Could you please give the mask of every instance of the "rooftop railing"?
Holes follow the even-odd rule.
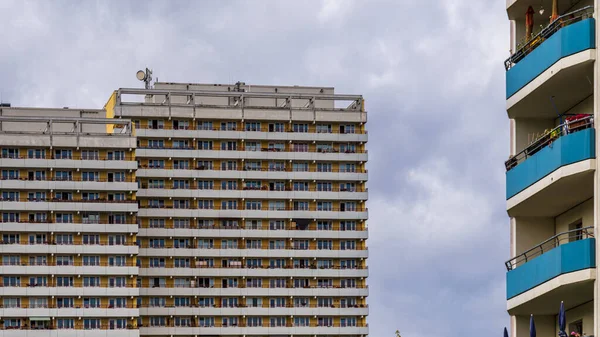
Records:
[[[550,238],[528,250],[505,262],[506,267],[509,272],[518,266],[559,246],[563,242],[567,241],[568,242],[580,240],[594,237],[593,226],[575,229],[560,233]]]
[[[582,117],[579,115],[577,116],[567,117],[566,122],[550,130],[545,132],[522,151],[513,156],[504,163],[507,171],[512,169],[522,162],[550,144],[554,141],[561,137],[575,132],[594,127],[594,121],[593,116]]]
[[[518,44],[516,52],[509,57],[504,63],[505,67],[507,71],[511,68],[537,47],[541,45],[543,41],[547,39],[562,28],[579,21],[593,17],[594,11],[594,6],[588,6],[562,15],[543,28],[529,40],[524,39],[521,43]]]

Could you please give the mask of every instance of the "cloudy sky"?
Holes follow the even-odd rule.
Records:
[[[123,1],[0,1],[3,25],[0,31],[0,93],[3,101],[18,106],[101,108],[112,90],[121,87],[140,87],[134,72],[146,66],[153,68],[155,79],[174,82],[231,83],[335,86],[338,93],[361,94],[366,98],[369,120],[370,303],[369,325],[372,337],[391,337],[398,328],[404,337],[430,336],[499,335],[508,321],[505,306],[504,260],[508,257],[508,220],[505,212],[503,162],[508,156],[508,121],[504,107],[504,71],[502,62],[508,55],[509,28],[503,0],[485,0],[291,1]]]

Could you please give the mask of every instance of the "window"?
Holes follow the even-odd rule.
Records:
[[[294,297],[294,307],[308,307],[310,302],[309,299],[310,298],[302,297]],[[302,287],[296,286],[296,288],[300,288]],[[307,284],[306,287],[308,286]]]
[[[82,261],[83,259],[83,265],[86,266],[99,266],[100,264],[100,257],[98,256],[83,256]]]
[[[270,123],[268,127],[268,131],[271,132],[285,132],[285,128],[284,123],[279,122],[277,123]]]
[[[332,202],[328,201],[318,201],[317,204],[317,211],[331,211],[333,210],[333,206]]]
[[[149,139],[148,142],[148,147],[151,148],[156,148],[160,149],[164,148],[164,140],[160,139]]]
[[[83,280],[83,286],[86,287],[100,287],[101,285],[100,281],[100,277],[84,277]]]
[[[81,173],[82,177],[82,181],[99,181],[99,172],[95,171],[96,172],[83,172]]]
[[[4,277],[3,278],[3,286],[6,287],[20,287],[21,285],[21,278],[17,276],[9,276],[11,277],[6,276]]]
[[[190,219],[188,218],[178,218],[174,219],[174,228],[190,228]]]
[[[200,327],[214,327],[214,317],[199,317],[198,319],[198,323]]]
[[[250,240],[246,240],[246,249],[261,249],[262,247],[262,240],[258,239],[248,239]]]
[[[356,250],[356,241],[348,240],[343,240],[341,241],[340,242],[340,249],[343,250]]]
[[[295,172],[308,172],[309,170],[309,164],[305,162],[297,162],[292,164],[292,170]]]
[[[246,259],[246,268],[254,269],[255,268],[261,268],[262,266],[262,261],[261,259],[253,258],[249,258],[251,259]]]
[[[317,152],[322,153],[330,153],[335,152],[335,150],[332,144],[317,144],[316,147]]]
[[[84,160],[99,160],[99,151],[97,150],[82,150],[81,153],[81,159]]]
[[[13,191],[3,191],[2,194],[2,200],[5,201],[19,201],[19,192]]]
[[[309,189],[309,183],[307,182],[295,181],[293,184],[293,190],[296,191],[308,191]]]
[[[108,265],[111,266],[127,266],[127,260],[126,256],[109,256],[108,259]]]
[[[74,303],[73,298],[62,298],[60,297],[56,299],[57,307],[60,308],[72,308],[74,307]]]
[[[317,268],[320,269],[332,269],[333,267],[333,261],[331,260],[318,260],[317,263]]]
[[[292,126],[292,130],[293,132],[306,133],[308,132],[308,124],[304,123],[302,124],[298,123],[294,123]]]
[[[70,213],[56,213],[56,218],[55,218],[57,223],[73,223],[73,215]]]
[[[74,262],[73,256],[57,256],[56,259],[56,265],[59,266],[71,266],[75,263]]]
[[[332,190],[332,183],[330,182],[317,182],[317,191],[326,191],[331,192]]]
[[[340,144],[340,152],[343,153],[356,153],[356,145],[352,143],[348,143],[350,144]]]
[[[261,201],[257,200],[247,200],[246,203],[246,210],[260,210],[262,209],[262,205]]]
[[[197,121],[197,129],[200,130],[213,130],[213,122],[211,121]]]
[[[294,210],[297,211],[305,211],[309,210],[309,202],[307,201],[294,201],[293,204]]]
[[[262,327],[263,324],[262,317],[250,316],[249,315],[246,319],[246,325],[249,327]],[[261,305],[262,307],[262,304]]]
[[[197,188],[200,190],[210,190],[214,189],[214,182],[212,181],[197,181]]]
[[[148,161],[148,167],[150,168],[154,168],[161,169],[165,167],[165,161],[163,160],[151,159],[149,160]]]
[[[200,140],[197,142],[198,148],[198,150],[213,150],[213,141],[207,140]]]
[[[270,240],[269,243],[269,249],[285,249],[285,240]]]
[[[277,278],[273,279],[270,279],[269,286],[270,284],[270,288],[285,288],[286,286],[286,284],[285,279],[281,278]]]
[[[164,268],[165,266],[165,258],[158,258],[154,257],[149,259],[149,264],[151,268]]]
[[[54,152],[54,159],[72,159],[73,155],[72,154],[72,150],[68,149],[56,149]]]
[[[332,240],[317,240],[317,249],[322,250],[331,250],[333,249],[333,245]]]
[[[245,131],[261,131],[261,126],[260,122],[246,122],[245,125]]]
[[[19,170],[2,170],[2,179],[5,180],[12,180],[19,179]]]
[[[339,169],[341,173],[355,173],[356,171],[356,164],[352,163],[347,163],[345,164],[340,164],[340,169]]]
[[[285,327],[286,325],[286,317],[283,317],[274,316],[270,317],[270,326],[273,327]]]
[[[3,239],[2,243],[5,244],[20,244],[20,234],[3,234]]]
[[[333,318],[331,317],[318,317],[317,324],[320,327],[332,327],[333,325]]]
[[[245,164],[244,169],[248,171],[261,171],[262,167],[261,162],[259,161],[247,161]]]
[[[214,307],[214,298],[200,298],[199,297],[198,302],[199,307]]]
[[[19,149],[15,148],[3,148],[2,151],[2,158],[8,158],[15,159],[19,158]]]
[[[127,327],[127,319],[123,318],[116,318],[114,319],[110,319],[109,322],[109,328],[110,330],[119,329],[126,329]]]
[[[295,259],[293,262],[293,268],[296,269],[302,269],[309,268],[309,266],[311,266],[308,259]]]
[[[331,279],[318,279],[317,282],[317,287],[320,288],[332,288],[333,286],[333,280]]]
[[[221,184],[221,189],[224,190],[237,190],[237,181],[222,181]]]
[[[237,240],[233,239],[228,239],[224,240],[221,240],[221,249],[237,249]]]
[[[246,281],[246,288],[262,288],[262,279],[256,278],[247,278]]]
[[[189,169],[189,161],[187,160],[173,160],[173,169]]]
[[[225,161],[221,162],[221,170],[222,170],[226,171],[237,170],[237,162],[235,161]]]
[[[151,129],[164,129],[164,120],[148,120],[148,128]]]
[[[294,152],[307,152],[309,151],[309,147],[307,143],[292,143],[291,146],[291,151]]]
[[[151,316],[150,319],[150,326],[157,327],[162,326],[166,326],[166,318],[162,316]]]
[[[57,287],[73,287],[74,283],[74,279],[71,275],[70,277],[64,276],[58,276],[60,277],[56,277],[56,281]]]
[[[317,230],[333,230],[333,226],[331,221],[318,221],[317,224]]]
[[[189,121],[185,120],[173,120],[172,125],[173,123],[173,129],[178,130],[188,130],[189,128]]]
[[[268,165],[268,170],[271,171],[276,171],[278,172],[285,171],[285,164],[286,163],[277,161],[278,162],[269,162]]]
[[[235,141],[222,141],[221,144],[221,150],[226,151],[233,151],[237,150],[237,142]]]
[[[318,297],[317,300],[317,307],[332,307],[333,305],[333,300],[332,298],[322,297]]]
[[[345,134],[352,134],[356,133],[356,126],[352,124],[348,125],[340,125],[340,133]]]
[[[124,277],[110,277],[108,281],[108,286],[112,288],[115,287],[119,288],[128,286],[126,284],[126,278]]]
[[[221,203],[221,209],[226,210],[235,210],[238,208],[237,205],[237,200],[223,200]]]
[[[330,124],[317,124],[316,127],[316,132],[319,133],[332,133],[332,125]]]
[[[21,304],[21,299],[19,298],[6,298],[6,296],[3,300],[3,307],[6,308],[20,308]]]
[[[190,260],[189,258],[174,258],[174,267],[177,268],[189,268],[191,267]]]
[[[85,245],[98,245],[100,244],[100,240],[99,235],[95,234],[84,234],[82,238],[82,243]]]
[[[221,130],[224,131],[235,131],[236,129],[236,122],[222,122],[221,125]]]
[[[98,296],[98,298],[88,297],[84,297],[83,300],[83,307],[86,308],[100,308],[101,306],[101,300]]]
[[[309,241],[307,240],[295,240],[294,242],[293,240],[293,245],[294,249],[299,250],[305,250],[309,249]]]
[[[152,218],[148,220],[148,224],[149,228],[165,228],[165,219],[154,219]]]
[[[173,205],[175,209],[189,209],[190,207],[190,201],[187,199],[183,199],[185,200],[173,200]]]
[[[285,143],[279,142],[277,143],[269,143],[267,149],[268,151],[281,152],[285,151]]]
[[[71,181],[73,180],[71,171],[56,171],[55,174],[55,180],[58,181]]]
[[[245,145],[245,150],[248,151],[260,151],[260,146],[258,142],[246,142]]]
[[[58,318],[56,319],[57,325],[57,329],[74,329],[74,319],[70,318]]]
[[[272,308],[281,308],[286,306],[286,302],[285,298],[281,297],[277,297],[275,298],[271,298],[269,302],[269,307]]]
[[[43,159],[47,156],[46,155],[45,149],[29,149],[28,152],[28,158],[31,159]]]
[[[283,220],[270,220],[269,223],[269,229],[272,230],[285,230],[285,221]]]
[[[176,316],[174,320],[174,325],[177,327],[191,327],[192,322],[190,317],[186,317]]]
[[[214,204],[213,200],[198,200],[198,209],[214,209]]]
[[[251,180],[252,181],[247,181],[246,180],[244,189],[247,190],[260,190],[261,188],[261,181],[257,181]]]

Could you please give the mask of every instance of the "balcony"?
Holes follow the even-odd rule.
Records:
[[[555,115],[555,111],[566,111],[577,103],[589,97],[593,92],[593,87],[586,78],[593,75],[593,63],[596,56],[589,50],[595,48],[595,21],[592,17],[593,13],[593,7],[587,7],[576,11],[562,15],[539,33],[533,37],[505,62],[506,72],[506,88],[507,108],[510,118],[539,117]]]
[[[546,314],[553,313],[559,306],[562,300],[567,308],[572,308],[593,299],[596,261],[595,260],[595,240],[592,232],[594,227],[589,227],[561,233],[553,237],[510,260],[506,264],[508,270],[506,278],[507,288],[508,309],[511,315],[520,314]]]
[[[592,197],[593,193],[593,176],[595,168],[595,131],[591,117],[588,117],[568,122],[546,133],[521,152],[507,161],[506,186],[507,209],[510,216],[554,216]]]

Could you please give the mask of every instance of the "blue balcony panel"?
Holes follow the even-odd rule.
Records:
[[[559,168],[563,166],[575,163],[583,160],[595,158],[595,128],[590,128],[560,137],[550,145],[542,149],[512,169],[506,172],[506,196],[507,200]]]
[[[506,72],[506,98],[508,99],[558,61],[563,58],[585,50],[595,48],[595,19],[589,18],[562,28],[551,36],[519,62]]]
[[[563,274],[590,268],[595,268],[596,264],[595,259],[595,239],[590,238],[561,245],[523,264],[508,272],[506,277],[507,291],[507,300],[554,278]]]

